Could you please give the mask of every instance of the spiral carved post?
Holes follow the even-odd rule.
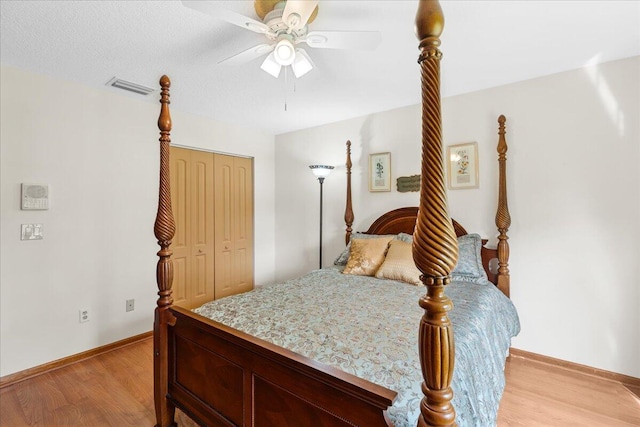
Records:
[[[156,413],[157,427],[165,427],[176,426],[174,420],[175,408],[166,398],[168,390],[168,326],[175,324],[175,319],[168,309],[173,302],[172,293],[173,270],[172,253],[170,246],[175,233],[175,225],[171,205],[170,182],[170,134],[172,126],[169,108],[169,97],[170,79],[165,75],[160,79],[161,91],[161,110],[158,122],[158,127],[160,131],[160,171],[158,208],[154,228],[154,232],[161,250],[156,254],[160,257],[157,264],[156,277],[159,296],[155,312],[154,327],[154,398]]]
[[[345,244],[349,243],[352,232],[352,226],[354,219],[354,215],[352,207],[351,179],[351,171],[352,167],[351,154],[351,141],[346,141],[347,149],[346,169],[347,185],[346,206],[344,218],[346,226]]]
[[[454,367],[454,342],[452,326],[447,314],[452,308],[452,303],[444,292],[444,286],[450,282],[450,274],[457,262],[458,255],[457,238],[450,218],[448,214],[442,155],[441,115],[440,92],[440,36],[445,21],[438,0],[420,0],[416,19],[416,32],[419,40],[422,89],[422,156],[420,204],[413,240],[413,256],[417,267],[423,273],[421,278],[427,289],[426,295],[418,302],[425,311],[420,323],[419,334],[419,352],[424,381],[422,387],[424,397],[421,402],[418,426],[449,426],[455,423],[455,412],[451,402],[453,394],[450,386]]]
[[[498,206],[495,219],[495,223],[499,231],[498,242],[498,281],[497,286],[508,298],[510,295],[510,278],[508,265],[509,253],[509,248],[507,232],[511,223],[511,219],[508,207],[507,200],[506,167],[506,153],[508,149],[505,136],[505,125],[506,119],[504,115],[500,115],[498,119],[499,125],[499,140],[497,150],[499,154],[499,191]]]

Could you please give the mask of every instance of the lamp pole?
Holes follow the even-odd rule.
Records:
[[[311,165],[310,168],[316,177],[317,177],[320,184],[320,201],[319,205],[320,209],[319,216],[319,268],[322,269],[322,244],[323,222],[323,186],[324,180],[331,172],[334,168],[333,166],[321,165]]]
[[[319,268],[322,269],[322,246],[323,238],[322,240],[323,222],[323,187],[324,177],[317,177],[320,184],[320,200],[319,207],[320,205],[319,226]]]

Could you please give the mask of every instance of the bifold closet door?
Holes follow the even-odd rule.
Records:
[[[253,289],[253,185],[252,160],[247,158],[216,154],[215,159],[215,239],[215,299],[247,291]]]
[[[176,231],[171,248],[173,250],[174,270],[173,291],[174,303],[187,308],[194,308],[214,299],[214,220],[213,216],[214,190],[214,167],[213,154],[200,151],[171,147],[171,175],[172,205],[176,227]]]

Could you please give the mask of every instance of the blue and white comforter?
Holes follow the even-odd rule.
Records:
[[[408,285],[402,282],[342,274],[341,269],[334,267],[315,271],[284,283],[262,287],[248,293],[228,297],[204,305],[194,311],[206,317],[323,363],[396,391],[399,395],[387,414],[397,427],[415,427],[419,414],[422,378],[418,352],[418,327],[423,311],[418,304],[418,299],[426,293],[424,287]],[[455,305],[449,316],[453,324],[456,347],[454,376],[452,380],[453,402],[459,426],[490,426],[496,424],[498,406],[504,387],[504,365],[511,338],[519,332],[519,321],[512,302],[490,283],[452,282],[445,290]]]

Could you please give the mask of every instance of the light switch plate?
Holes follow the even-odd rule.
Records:
[[[43,224],[21,224],[21,240],[43,240]]]

